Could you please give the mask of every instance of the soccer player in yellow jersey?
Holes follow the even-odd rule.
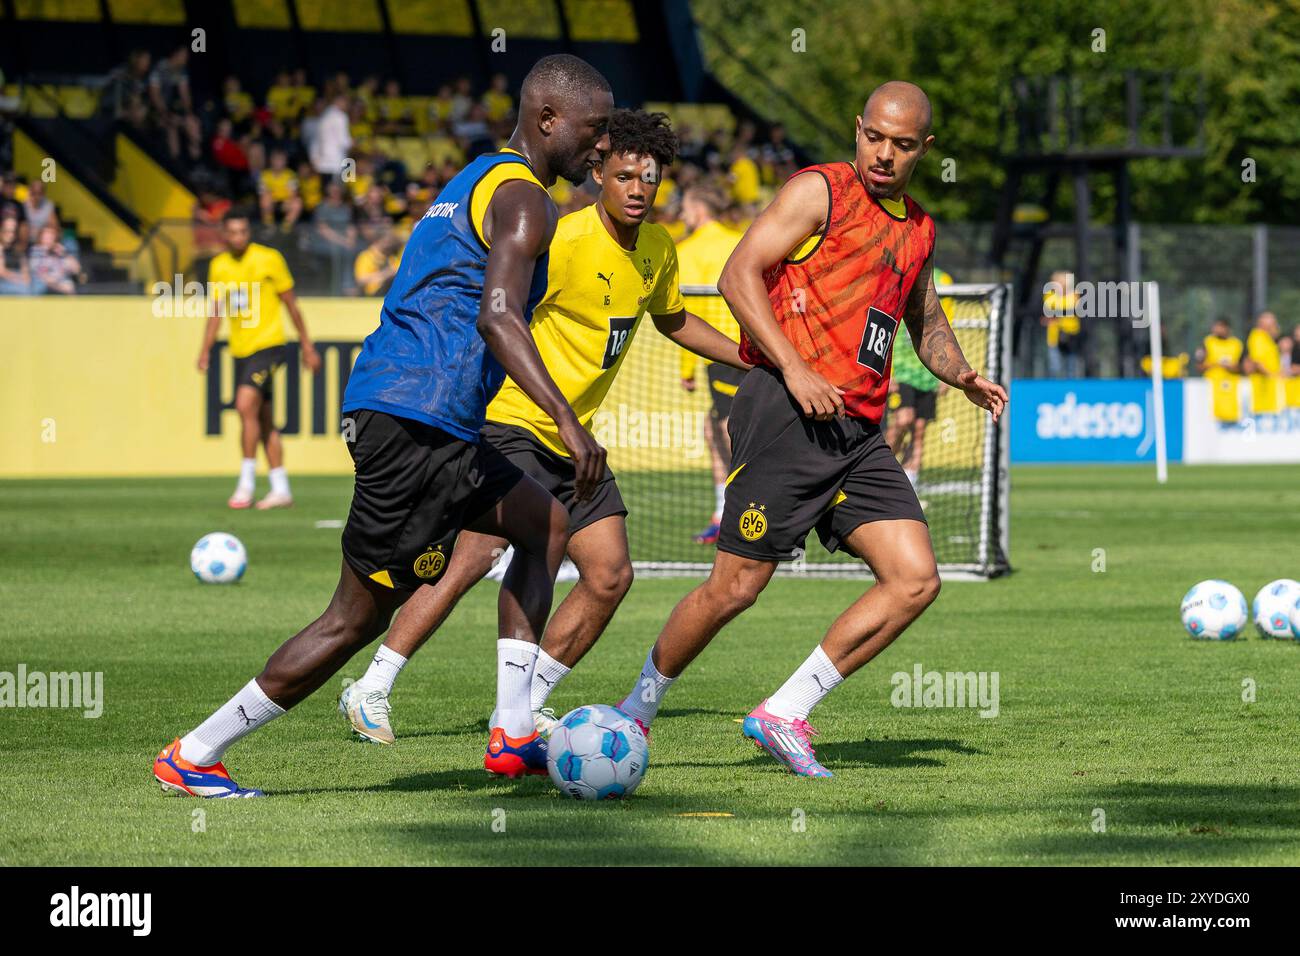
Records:
[[[721,223],[717,218],[725,207],[726,199],[710,187],[692,186],[682,196],[682,218],[690,234],[677,244],[682,285],[715,285],[727,260],[743,235]],[[705,439],[710,451],[715,494],[715,505],[709,525],[693,538],[699,544],[716,544],[719,532],[727,477],[731,469],[731,447],[727,426],[732,402],[744,373],[727,365],[706,362],[711,404],[710,416],[705,420]],[[686,304],[695,313],[732,340],[739,342],[739,326],[720,295],[687,297]],[[681,381],[687,391],[695,391],[697,359],[693,353],[683,350],[681,358]]]
[[[208,279],[211,309],[198,361],[199,372],[207,372],[222,316],[229,318],[229,349],[235,361],[235,407],[240,416],[242,460],[237,487],[227,504],[234,509],[247,509],[252,503],[255,487],[256,456],[259,443],[264,447],[270,470],[270,493],[256,504],[262,510],[293,504],[284,464],[281,437],[272,420],[273,377],[275,369],[284,364],[286,339],[281,314],[282,302],[297,329],[303,365],[315,373],[321,364],[296,301],[293,279],[282,255],[277,250],[251,242],[251,227],[248,213],[232,210],[223,217],[223,237],[229,250],[212,259]]]
[[[663,170],[675,159],[677,141],[664,115],[615,109],[609,123],[610,150],[593,174],[601,190],[598,202],[560,219],[550,250],[547,291],[533,314],[532,331],[539,354],[583,426],[587,429],[623,363],[642,316],[648,312],[658,332],[709,360],[747,369],[738,354],[738,344],[686,310],[680,297],[676,249],[662,226],[646,223]],[[570,533],[568,552],[581,578],[556,610],[546,628],[532,678],[531,705],[538,730],[548,734],[555,717],[543,709],[548,695],[601,635],[630,586],[633,576],[625,524],[626,508],[608,466],[592,494],[580,500],[575,492],[575,467],[554,423],[510,377],[488,407],[482,438],[554,495],[569,513]],[[402,608],[367,673],[344,693],[383,698],[364,715],[341,700],[341,708],[359,735],[384,744],[393,742],[387,699],[398,672],[467,591],[485,575],[507,544],[502,538],[462,530],[447,569],[435,584],[422,586]]]

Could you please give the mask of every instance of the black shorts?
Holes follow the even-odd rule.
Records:
[[[909,407],[915,409],[915,417],[919,419],[933,420],[936,414],[937,400],[937,388],[927,391],[899,382],[898,386],[899,408]]]
[[[814,526],[825,548],[835,552],[858,525],[878,520],[909,519],[926,522],[914,489],[884,439],[879,425],[855,417],[822,422],[805,418],[776,371],[760,366],[747,374],[736,396],[729,427],[734,472],[727,486],[718,549],[757,560],[780,561],[793,559]]]
[[[280,345],[255,352],[248,356],[234,359],[234,375],[236,387],[247,386],[257,388],[265,398],[270,399],[273,395],[274,371],[286,363],[286,346]]]
[[[614,515],[626,515],[627,511],[614,477],[608,466],[591,497],[581,502],[575,502],[575,467],[571,459],[560,456],[546,446],[531,432],[520,426],[488,421],[481,432],[482,438],[526,474],[534,479],[564,506],[569,513],[571,535],[601,519]]]
[[[712,363],[706,368],[712,402],[711,416],[716,420],[724,420],[729,418],[735,394],[747,373],[743,370],[717,363]]]
[[[486,443],[472,444],[432,426],[369,409],[345,413],[344,436],[356,469],[354,496],[342,539],[343,557],[360,574],[394,589],[412,590],[439,577],[449,561],[456,537],[464,526],[495,506],[522,478],[522,471]]]

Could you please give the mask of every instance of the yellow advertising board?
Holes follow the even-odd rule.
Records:
[[[238,414],[233,410],[233,364],[220,334],[216,358],[206,374],[196,370],[204,323],[201,304],[176,298],[136,297],[0,298],[0,332],[4,334],[6,359],[0,379],[0,477],[22,477],[226,474],[236,470],[240,459]],[[292,474],[350,473],[352,464],[338,431],[342,388],[363,338],[378,325],[380,303],[378,299],[302,298],[302,311],[325,364],[321,376],[311,376],[298,364],[296,343],[291,343],[292,366],[279,370],[275,384],[275,420],[283,429],[287,466]]]

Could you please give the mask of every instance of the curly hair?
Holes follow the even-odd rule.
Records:
[[[651,156],[662,168],[671,165],[676,158],[679,142],[677,135],[673,132],[668,116],[661,112],[649,113],[645,111],[619,108],[611,113],[608,128],[610,144],[610,155],[630,155]]]

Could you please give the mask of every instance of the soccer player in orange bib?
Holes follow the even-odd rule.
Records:
[[[930,101],[918,86],[895,80],[875,89],[857,123],[856,160],[810,167],[793,176],[743,237],[717,284],[742,328],[741,358],[757,367],[747,373],[734,399],[729,428],[734,450],[717,553],[710,577],[678,603],[646,660],[636,685],[618,706],[648,730],[669,687],[723,626],[754,603],[781,561],[793,559],[814,526],[827,549],[845,549],[868,564],[876,582],[832,624],[825,637],[785,683],[747,715],[741,732],[799,776],[832,776],[814,757],[808,714],[832,689],[888,646],[937,596],[940,584],[927,525],[913,488],[885,441],[879,425],[887,396],[894,334],[904,322],[919,358],[934,375],[998,418],[1008,402],[1004,389],[975,373],[963,356],[932,283],[935,223],[905,191],[916,165],[933,144]]]

